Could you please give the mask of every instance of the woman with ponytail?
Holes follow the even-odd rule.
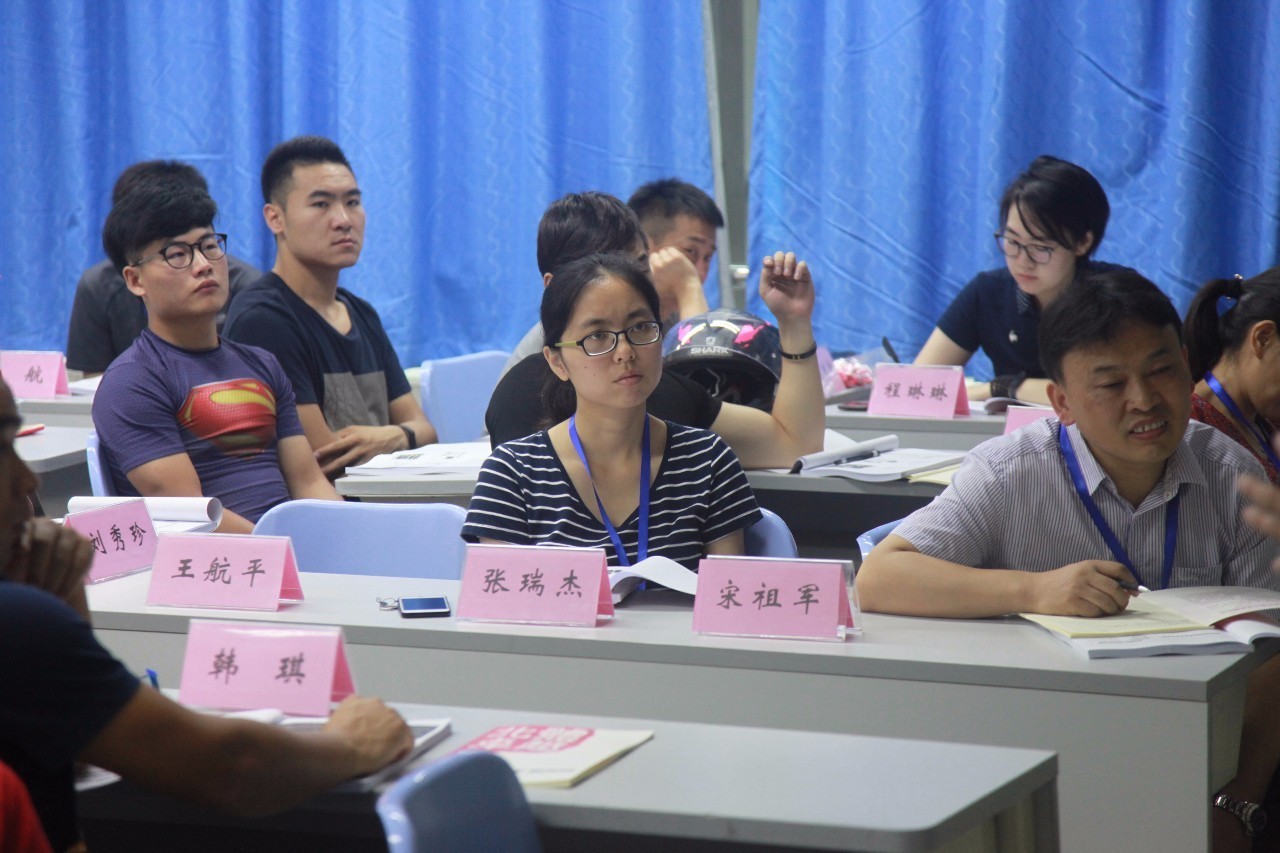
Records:
[[[1280,267],[1274,267],[1246,281],[1239,276],[1207,282],[1193,300],[1183,326],[1193,380],[1192,418],[1215,427],[1249,450],[1262,463],[1271,482],[1280,482],[1280,459],[1272,441],[1280,416]]]
[[[625,254],[594,254],[557,268],[543,293],[541,316],[544,339],[543,353],[554,375],[555,392],[544,396],[555,424],[544,431],[498,446],[482,467],[462,535],[471,542],[526,545],[563,545],[604,548],[611,566],[628,566],[651,555],[662,555],[695,570],[705,554],[742,555],[745,528],[762,517],[737,457],[715,433],[658,419],[647,414],[647,401],[661,377],[662,360],[658,297],[645,267]],[[778,270],[767,261],[765,274],[808,286],[807,268],[787,255]]]

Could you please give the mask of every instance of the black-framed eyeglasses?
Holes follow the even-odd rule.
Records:
[[[580,347],[589,356],[603,356],[613,351],[616,347],[620,336],[624,335],[632,346],[644,346],[656,343],[661,337],[661,325],[655,321],[642,321],[620,331],[597,331],[577,341],[561,341],[552,345],[556,347]]]
[[[197,248],[206,260],[213,261],[221,259],[226,253],[227,234],[223,233],[213,233],[205,236],[195,243],[172,241],[156,252],[133,262],[132,266],[140,266],[157,256],[162,257],[170,267],[181,270],[190,267],[194,260],[194,254]]]
[[[1000,232],[993,234],[1000,249],[1007,258],[1016,258],[1020,252],[1025,252],[1029,260],[1033,263],[1039,265],[1048,263],[1057,247],[1043,244],[1023,244]]]

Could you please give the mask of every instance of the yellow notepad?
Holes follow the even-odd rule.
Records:
[[[1206,629],[1221,621],[1244,613],[1280,609],[1280,591],[1239,587],[1183,587],[1144,593],[1131,599],[1126,610],[1116,615],[1095,618],[1045,615],[1025,613],[1019,615],[1050,630],[1070,638],[1120,636]]]

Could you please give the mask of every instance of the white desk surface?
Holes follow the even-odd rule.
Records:
[[[652,730],[655,738],[571,789],[527,788],[526,793],[544,837],[583,832],[673,839],[778,845],[788,848],[883,851],[933,850],[963,839],[978,849],[997,849],[994,822],[1021,808],[1038,833],[1042,847],[1025,837],[1025,850],[1057,850],[1055,777],[1057,760],[1050,752],[907,740],[633,719],[427,705],[396,705],[406,717],[452,719],[452,735],[425,755],[420,764],[433,762],[494,727],[516,723]],[[81,795],[80,814],[90,818],[222,824],[234,821],[120,784]],[[297,809],[293,813],[324,812],[324,818],[372,811],[374,794],[328,794]]]
[[[91,414],[93,395],[77,395],[73,396],[61,396],[50,399],[23,398],[16,402],[20,414],[28,423],[44,423],[51,426],[68,426],[92,428]]]
[[[689,598],[673,592],[640,593],[621,607],[614,622],[594,630],[458,623],[453,618],[403,621],[396,613],[377,610],[374,596],[447,594],[456,602],[457,582],[303,573],[306,602],[273,614],[146,607],[143,602],[150,575],[143,573],[89,588],[101,640],[134,669],[157,668],[166,687],[176,683],[190,617],[342,625],[357,683],[366,692],[404,700],[742,725],[1047,749],[1058,752],[1064,850],[1120,849],[1204,850],[1208,839],[1208,796],[1234,775],[1246,674],[1280,648],[1267,643],[1251,654],[1091,661],[1077,656],[1041,629],[1019,620],[934,620],[869,614],[864,637],[841,644],[703,637],[692,633]],[[1143,820],[1114,805],[1141,800]]]
[[[902,446],[932,449],[971,449],[983,441],[1003,434],[1006,416],[983,414],[979,403],[973,415],[948,419],[869,415],[864,411],[846,411],[833,404],[826,407],[826,426],[857,440],[863,440],[887,434],[898,434]]]
[[[44,473],[76,465],[85,466],[86,444],[90,429],[82,427],[56,426],[47,426],[42,430],[32,435],[19,437],[15,442],[15,448],[18,455],[31,470],[37,473]]]

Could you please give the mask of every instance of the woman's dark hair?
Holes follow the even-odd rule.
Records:
[[[1184,326],[1184,334],[1193,379],[1198,382],[1227,354],[1237,353],[1245,343],[1250,329],[1259,322],[1270,321],[1280,326],[1280,265],[1247,280],[1238,277],[1212,280],[1201,287],[1189,307]]]
[[[544,289],[541,305],[541,319],[544,336],[544,346],[551,346],[562,340],[582,293],[590,286],[610,276],[622,279],[647,302],[656,321],[659,316],[659,298],[650,278],[647,267],[628,255],[616,253],[594,253],[567,263],[554,269],[550,283]],[[544,428],[567,419],[576,409],[576,396],[571,382],[561,380],[551,371],[541,393],[545,418],[540,427]]]
[[[1000,229],[1004,228],[1010,209],[1015,207],[1030,236],[1048,240],[1073,250],[1090,232],[1093,239],[1083,258],[1092,257],[1103,238],[1109,218],[1109,204],[1105,191],[1093,175],[1078,165],[1050,156],[1044,155],[1038,157],[1007,186],[1000,200]]]

